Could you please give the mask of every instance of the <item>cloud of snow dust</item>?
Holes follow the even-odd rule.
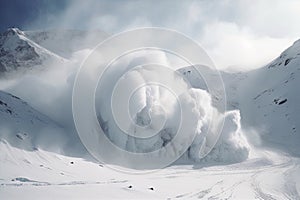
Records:
[[[159,51],[143,51],[131,54],[116,61],[111,67],[107,69],[98,84],[96,102],[97,115],[102,128],[109,139],[117,146],[126,151],[142,153],[149,153],[165,147],[169,144],[173,146],[173,151],[166,153],[171,155],[181,154],[183,150],[187,152],[180,159],[192,162],[219,162],[224,163],[239,162],[247,159],[249,151],[249,146],[240,126],[240,116],[238,111],[233,111],[222,114],[212,105],[211,95],[205,90],[191,88],[188,82],[177,72],[167,67],[169,63],[165,52]],[[225,118],[225,124],[222,130],[220,138],[217,143],[209,157],[204,159],[209,148],[213,143],[218,134],[214,132],[220,124],[221,118]],[[172,142],[175,136],[182,134],[180,142]],[[188,142],[190,147],[187,149],[182,149]],[[157,65],[154,63],[164,63],[165,66]],[[155,64],[142,65],[145,63],[153,63]],[[116,159],[114,154],[110,157]]]
[[[176,71],[168,67],[172,63],[164,51],[156,51],[139,51],[121,58],[112,64],[99,82],[96,93],[96,109],[100,125],[110,140],[117,146],[129,152],[147,153],[155,151],[168,145],[173,146],[172,151],[166,153],[163,157],[171,155],[183,155],[182,159],[192,162],[212,161],[221,162],[238,162],[248,158],[249,146],[240,129],[239,112],[221,113],[211,104],[211,95],[205,90],[191,88],[188,82]],[[17,79],[10,81],[3,89],[27,101],[35,108],[65,128],[72,139],[68,143],[77,142],[71,108],[72,94],[73,85],[76,73],[81,62],[91,50],[85,50],[74,54],[68,62],[58,66],[44,66],[45,70],[28,73]],[[220,137],[215,147],[213,142],[218,135],[212,131],[220,126],[219,122],[221,118],[225,118],[225,124]],[[214,145],[212,152],[203,160],[206,155],[207,149]],[[180,134],[180,140],[175,143],[172,139],[176,138]],[[186,150],[185,145],[190,145]],[[215,115],[220,119],[214,119]],[[143,63],[151,63],[146,65]]]

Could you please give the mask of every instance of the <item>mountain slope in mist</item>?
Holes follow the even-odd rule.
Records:
[[[0,34],[0,72],[8,72],[19,69],[23,70],[32,68],[38,66],[46,65],[48,63],[52,63],[59,64],[67,61],[66,60],[29,39],[27,37],[25,33],[16,28],[12,28]]]
[[[245,127],[250,127],[255,128],[261,133],[260,136],[267,146],[276,146],[300,157],[300,150],[299,146],[300,138],[300,105],[299,107],[300,97],[299,89],[300,81],[300,42],[299,40],[286,50],[277,58],[265,67],[247,73],[247,78],[241,82],[238,86],[237,98],[239,102]]]
[[[299,90],[300,80],[300,42],[299,40],[286,50],[277,58],[269,64],[261,68],[252,71],[235,73],[221,72],[226,92],[227,104],[227,110],[239,109],[241,113],[241,119],[243,128],[248,131],[247,138],[255,144],[262,146],[267,146],[284,150],[295,155],[299,156],[300,149],[299,145],[300,139],[300,108],[299,104],[300,100]],[[194,66],[185,68],[179,70],[190,82],[194,87],[208,90],[204,79],[198,72]],[[211,78],[217,75],[216,71],[204,67],[209,78]]]
[[[33,108],[20,98],[5,92],[0,91],[0,111],[1,115],[0,120],[0,137],[8,142],[14,146],[23,149],[29,150],[31,151],[40,148],[51,150],[58,152],[67,144],[63,144],[68,140],[63,128],[55,122],[35,109]]]
[[[76,134],[50,118],[44,114],[35,109],[26,102],[18,97],[0,90],[0,139],[6,141],[13,146],[24,150],[33,151],[41,149],[71,156],[83,156],[87,153]]]
[[[75,52],[80,50],[89,48],[89,49],[93,48],[109,36],[108,34],[102,31],[95,31],[73,30],[63,30],[55,29],[57,30],[39,31],[24,31],[24,34],[30,39],[41,46],[65,58],[69,58]]]
[[[300,43],[298,40],[290,48],[285,51],[276,59],[268,65],[262,68],[248,72],[231,73],[225,72],[220,72],[223,78],[227,100],[227,108],[230,110],[239,109],[241,114],[242,129],[254,129],[259,134],[251,135],[253,131],[248,131],[248,139],[255,144],[261,142],[267,145],[280,148],[297,155],[298,150],[299,132],[299,97],[297,90],[299,83],[299,65]],[[47,60],[58,60],[64,62],[67,60],[57,55],[68,56],[74,51],[92,46],[95,40],[94,36],[101,35],[99,32],[70,31],[29,31],[23,32],[17,29],[10,29],[1,34],[0,41],[1,54],[0,58],[3,71],[10,71],[20,68],[31,68],[37,65],[42,65],[46,66]],[[178,69],[194,88],[198,88],[208,90],[204,79],[196,71],[193,67]],[[212,80],[220,73],[203,66],[195,66],[201,67],[201,71],[207,75],[205,76]],[[218,95],[218,90],[222,89],[217,87],[217,92],[212,95],[212,103],[216,108],[222,97]],[[40,45],[42,45],[52,50],[50,51]],[[90,42],[85,42],[88,38]],[[105,34],[101,34],[104,38]]]
[[[46,65],[62,65],[67,62],[74,52],[85,49],[91,49],[108,37],[108,34],[101,31],[90,31],[68,30],[31,31],[22,31],[17,28],[10,28],[0,34],[0,73],[13,71],[17,70],[22,72],[34,68],[38,68],[43,70]]]
[[[221,72],[225,86],[227,101],[227,106],[229,110],[237,109],[241,109],[241,120],[244,129],[255,129],[264,143],[271,146],[275,144],[280,148],[288,151],[297,154],[298,150],[299,132],[299,108],[298,103],[300,99],[297,88],[299,84],[299,70],[300,42],[296,41],[293,46],[286,50],[276,59],[268,65],[259,69],[247,72],[233,73]],[[38,65],[45,65],[50,60],[55,60],[59,62],[65,62],[66,60],[57,54],[68,57],[74,51],[89,47],[94,44],[96,36],[107,37],[104,33],[99,32],[69,31],[28,31],[24,32],[17,29],[10,29],[1,34],[0,40],[1,56],[0,54],[1,71],[11,71],[20,68],[31,68]],[[205,81],[196,71],[193,67],[187,67],[179,70],[189,81],[193,87],[208,90]],[[196,66],[201,68],[208,78],[212,79],[216,77],[218,72],[202,66]],[[212,95],[213,105],[217,105],[220,98],[217,93]],[[249,139],[252,140],[252,135],[248,135]]]
[[[299,90],[300,42],[298,41],[267,66],[253,71],[234,73],[220,72],[201,66],[201,70],[211,82],[221,73],[226,91],[228,113],[224,112],[225,126],[215,148],[203,159],[199,159],[199,142],[203,139],[198,137],[177,163],[155,173],[149,173],[138,176],[133,176],[126,173],[119,173],[111,169],[117,167],[106,163],[100,164],[86,156],[86,152],[70,122],[73,122],[71,108],[72,86],[78,63],[74,67],[71,59],[70,65],[59,65],[66,62],[73,52],[90,46],[94,43],[80,43],[81,34],[64,31],[23,32],[14,28],[1,36],[0,68],[12,75],[21,69],[35,71],[41,66],[48,70],[38,70],[38,73],[26,73],[11,80],[1,77],[0,107],[0,199],[31,199],[35,196],[42,196],[46,199],[75,198],[79,199],[118,198],[147,198],[156,199],[160,198],[243,199],[299,199],[300,166],[299,155],[300,129]],[[198,88],[209,92],[202,91],[211,97],[210,103],[217,108],[224,100],[221,94],[222,87],[215,87],[215,92],[210,94],[205,81],[193,66],[177,70],[190,82],[193,92]],[[191,100],[189,105],[202,105],[203,96],[199,92],[192,95],[199,97]],[[141,112],[142,124],[149,119]],[[53,58],[59,64],[53,72]],[[72,40],[78,40],[78,45],[72,46]],[[208,108],[203,108],[200,113],[200,114]],[[100,95],[104,94],[102,89]]]

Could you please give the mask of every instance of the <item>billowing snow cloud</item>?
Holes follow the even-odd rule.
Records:
[[[182,159],[191,162],[201,162],[213,146],[212,154],[204,161],[229,162],[238,162],[247,158],[249,150],[248,144],[241,131],[238,112],[226,113],[221,113],[212,105],[210,94],[204,90],[191,88],[188,82],[177,71],[163,66],[170,66],[169,60],[165,53],[160,51],[140,51],[116,61],[105,73],[98,86],[96,94],[96,103],[97,113],[101,127],[113,143],[126,151],[147,153],[160,149],[169,144],[173,146],[173,151],[162,156],[175,155],[181,156],[186,151]],[[71,101],[73,84],[76,72],[82,59],[90,51],[84,51],[74,54],[74,59],[64,65],[56,66],[46,66],[45,70],[36,74],[27,74],[7,84],[4,89],[16,95],[29,102],[34,107],[51,118],[69,131],[69,137],[74,137],[75,131],[72,116]],[[221,126],[220,120],[225,118],[225,127],[220,133],[208,130],[219,130],[215,127]],[[173,143],[172,139],[180,133],[180,142]],[[144,63],[153,63],[148,65],[143,66]],[[76,138],[69,141],[76,142]]]
[[[143,51],[126,57],[125,61],[121,59],[108,68],[99,83],[97,90],[97,99],[96,101],[97,113],[101,126],[108,138],[117,146],[126,151],[144,153],[152,152],[170,145],[174,147],[171,152],[167,152],[161,157],[178,155],[179,158],[186,150],[186,152],[181,158],[190,162],[239,162],[247,159],[249,151],[249,145],[243,135],[240,125],[240,116],[238,111],[234,111],[227,113],[220,113],[217,109],[212,106],[211,97],[207,91],[200,89],[191,88],[189,84],[178,72],[166,67],[151,64],[144,66],[139,66],[145,63],[165,63],[168,67],[168,60],[163,52],[150,53],[146,51]],[[219,133],[216,127],[221,126],[222,119],[225,119],[224,129]],[[202,158],[206,156],[210,151],[213,146],[213,150],[209,157],[204,160]],[[180,142],[172,140],[178,135],[180,135]]]

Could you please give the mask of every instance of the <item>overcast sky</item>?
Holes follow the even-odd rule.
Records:
[[[182,1],[168,0],[170,1],[104,0],[87,0],[83,1],[79,0],[68,1],[64,0],[1,0],[0,13],[0,28],[3,30],[9,27],[18,27],[24,30],[59,28],[86,29],[100,29],[112,34],[132,28],[147,26],[165,27],[177,30],[193,38],[204,47],[216,63],[218,67],[223,68],[229,67],[243,69],[249,69],[261,66],[270,61],[286,48],[292,44],[296,39],[300,38],[300,0],[216,0]]]

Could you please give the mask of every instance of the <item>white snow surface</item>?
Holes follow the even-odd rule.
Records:
[[[208,167],[187,165],[176,165],[153,172],[141,174],[131,174],[121,173],[113,170],[113,166],[100,164],[94,161],[90,161],[80,158],[69,157],[41,150],[27,151],[10,146],[7,142],[0,140],[0,159],[1,163],[0,168],[1,173],[0,186],[0,199],[64,199],[299,199],[300,185],[300,160],[289,155],[266,150],[258,150],[258,153],[253,152],[253,156],[246,161],[241,163],[222,166],[212,166]]]

